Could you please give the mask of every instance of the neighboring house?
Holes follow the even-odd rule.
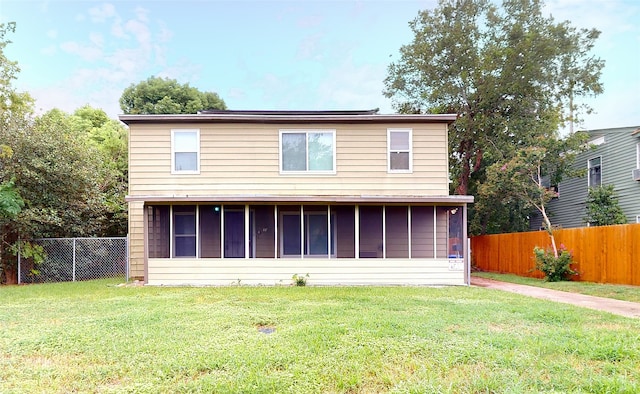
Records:
[[[585,176],[563,180],[558,186],[559,196],[548,204],[552,224],[564,228],[581,227],[589,225],[585,222],[586,212],[586,201],[589,187],[613,185],[621,208],[626,216],[628,223],[640,222],[640,129],[638,126],[587,131],[590,136],[589,141],[594,148],[578,155],[575,160],[574,168],[583,169]],[[531,217],[531,228],[538,230],[541,226],[541,219],[539,214]]]
[[[469,283],[469,260],[465,252],[467,204],[473,202],[473,196],[449,196],[447,128],[456,115],[380,115],[375,111],[206,111],[190,115],[121,115],[119,119],[129,126],[129,226],[130,276],[154,285],[290,284],[294,274],[309,275],[307,283],[315,285],[334,284],[461,285]]]

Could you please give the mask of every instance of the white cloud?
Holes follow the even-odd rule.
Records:
[[[51,44],[53,45],[50,45],[41,49],[40,52],[42,54],[47,56],[51,56],[56,54],[57,50],[57,46],[55,44]]]
[[[109,3],[105,3],[95,7],[90,8],[88,12],[91,19],[91,21],[98,23],[102,23],[111,18],[117,16],[116,11],[114,5]]]
[[[56,46],[47,46],[40,51],[45,54],[54,54],[58,48],[66,54],[64,71],[70,73],[68,77],[43,87],[23,86],[36,100],[36,108],[42,112],[56,107],[69,113],[86,104],[103,109],[111,117],[115,118],[121,112],[118,101],[124,89],[133,83],[137,83],[162,69],[167,43],[172,38],[172,33],[162,22],[152,28],[148,11],[139,7],[130,15],[125,18],[120,17],[112,4],[103,4],[92,8],[83,14],[94,23],[106,23],[107,30],[96,30],[83,37],[77,36]],[[186,76],[194,78],[200,73],[201,67],[184,62],[160,72],[182,80]],[[56,31],[50,30],[46,35],[55,40],[58,36]],[[77,58],[92,63],[86,66],[76,62]]]
[[[183,58],[172,66],[166,67],[156,74],[157,77],[175,79],[180,83],[187,83],[192,84],[200,79],[203,67],[200,65],[194,64]]]
[[[124,28],[126,32],[133,34],[137,42],[141,44],[143,47],[148,48],[150,47],[150,40],[151,34],[147,25],[139,20],[131,19],[125,23]]]
[[[129,37],[128,36],[125,31],[125,29],[120,19],[116,19],[112,25],[111,24],[111,29],[110,31],[113,36],[117,38],[121,38],[125,39]]]
[[[311,35],[309,35],[303,38],[299,44],[297,49],[296,58],[300,60],[308,60],[321,61],[324,57],[322,46],[322,41],[323,35],[319,33]]]
[[[89,39],[91,43],[98,47],[103,47],[104,43],[104,36],[103,38],[102,34],[96,33],[90,33]]]
[[[323,21],[322,17],[318,15],[305,15],[307,16],[300,17],[296,22],[297,26],[299,27],[306,28],[310,28],[319,26]]]
[[[223,99],[225,99],[226,103],[227,99],[231,100],[240,101],[241,102],[246,99],[247,95],[244,89],[240,88],[230,88]],[[229,102],[227,102],[227,105],[229,105]]]
[[[544,9],[544,13],[549,13],[558,21],[562,21],[569,20],[573,26],[581,28],[595,28],[601,31],[603,40],[608,40],[616,34],[634,29],[634,25],[630,24],[629,19],[629,15],[633,13],[638,13],[640,9],[640,4],[634,1],[616,0],[610,0],[606,1],[598,0],[550,0],[546,5]]]
[[[364,65],[355,65],[350,58],[346,58],[340,65],[332,69],[320,83],[317,94],[323,105],[338,109],[367,109],[380,108],[380,113],[394,113],[390,101],[381,95],[384,88],[383,80],[387,74],[384,66],[368,64]]]
[[[140,7],[136,7],[135,12],[137,19],[143,22],[148,22],[149,20],[148,16],[149,12],[147,9]]]
[[[102,51],[98,48],[91,46],[82,45],[76,42],[68,41],[60,44],[60,48],[65,52],[71,54],[76,55],[87,61],[93,61],[97,60],[102,57]]]

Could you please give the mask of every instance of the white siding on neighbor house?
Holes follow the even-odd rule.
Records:
[[[307,285],[465,285],[465,273],[462,269],[462,263],[452,268],[448,259],[305,259],[284,259],[149,259],[147,285],[177,286],[184,285],[197,286],[218,285],[222,286],[235,284],[248,285],[290,285],[294,274],[303,275],[308,274]]]
[[[129,170],[130,196],[203,195],[263,194],[276,195],[448,195],[447,125],[435,123],[402,125],[413,130],[413,173],[387,173],[387,130],[393,124],[314,124],[304,125],[303,129],[324,130],[336,130],[336,175],[293,175],[279,174],[279,130],[301,129],[300,125],[244,124],[206,124],[156,125],[134,124],[130,126],[130,165]],[[200,174],[194,175],[171,174],[171,129],[200,129]]]

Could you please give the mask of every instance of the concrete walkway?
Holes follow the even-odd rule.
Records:
[[[516,293],[536,298],[557,302],[570,304],[582,307],[606,312],[632,318],[640,318],[640,303],[631,302],[585,295],[530,286],[497,281],[490,279],[471,276],[471,285],[481,287],[499,290]]]

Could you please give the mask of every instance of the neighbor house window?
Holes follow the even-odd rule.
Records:
[[[636,146],[636,168],[640,169],[640,144],[639,142]]]
[[[199,173],[200,145],[199,130],[195,129],[190,129],[186,130],[172,130],[172,139],[171,143],[172,151],[172,173],[187,174],[195,174]]]
[[[588,187],[596,187],[601,185],[601,157],[597,157],[589,160],[588,163]]]
[[[388,136],[387,140],[388,146],[388,170],[391,172],[412,172],[412,129],[388,129]]]
[[[297,130],[280,130],[280,169],[282,173],[335,173],[335,162],[336,158],[335,149],[335,130],[315,130],[311,131]]]

